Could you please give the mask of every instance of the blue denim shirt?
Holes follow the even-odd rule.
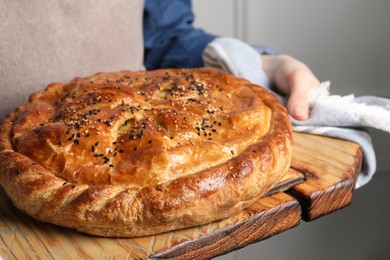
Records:
[[[203,66],[202,53],[208,43],[212,41],[216,36],[209,34],[202,30],[193,27],[194,15],[192,11],[192,7],[191,0],[145,0],[144,15],[144,19],[143,23],[144,29],[144,45],[145,49],[144,64],[147,69],[182,67],[199,67]]]
[[[162,68],[186,68],[200,67],[204,66],[202,55],[203,51],[209,42],[213,41],[217,36],[208,33],[200,29],[193,27],[194,17],[191,0],[145,0],[143,25],[144,27],[144,45],[145,49],[144,58],[144,64],[147,70]],[[261,54],[267,54],[274,55],[278,53],[272,49],[262,45],[251,45]]]

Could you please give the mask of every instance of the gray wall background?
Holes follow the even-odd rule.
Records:
[[[308,65],[322,82],[329,79],[332,83],[331,94],[344,95],[353,93],[358,96],[363,95],[372,95],[390,98],[390,0],[384,0],[334,0],[322,1],[300,0],[193,0],[197,26],[218,35],[235,37],[252,44],[262,44],[300,59]],[[390,213],[388,201],[390,197],[387,191],[390,184],[390,159],[389,155],[390,139],[389,134],[371,130],[378,163],[378,170],[372,182],[355,192],[353,204],[340,211],[310,223],[303,223],[296,228],[267,240],[221,257],[220,259],[356,259],[390,259],[390,225],[385,216]]]

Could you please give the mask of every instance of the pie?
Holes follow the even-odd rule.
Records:
[[[270,92],[243,79],[237,78],[218,70],[201,68],[197,69],[171,69],[133,72],[127,71],[100,73],[87,77],[75,79],[66,84],[56,83],[50,84],[46,89],[33,94],[28,102],[18,108],[0,124],[0,182],[8,197],[19,210],[36,219],[100,236],[129,237],[144,236],[207,223],[236,214],[261,197],[277,183],[289,168],[292,152],[292,132],[290,120],[284,107]]]

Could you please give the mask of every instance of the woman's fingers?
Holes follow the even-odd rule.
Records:
[[[288,111],[296,120],[307,120],[309,117],[309,111],[308,94],[312,88],[319,86],[320,82],[308,67],[303,63],[289,56],[283,55],[279,55],[275,56],[262,56],[263,64],[263,69],[279,91],[284,94],[289,96],[287,106]]]
[[[320,82],[306,66],[301,67],[301,68],[290,71],[289,79],[286,81],[288,85],[289,92],[289,96],[287,104],[287,108],[289,112],[295,119],[300,120],[307,120],[309,117],[309,103],[308,98],[310,90],[315,87],[319,86]]]

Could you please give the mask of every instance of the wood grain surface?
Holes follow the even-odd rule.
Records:
[[[344,207],[351,203],[357,175],[360,171],[362,160],[362,152],[357,144],[347,141],[326,137],[300,133],[294,134],[295,142],[292,164],[291,167],[304,174],[306,178],[304,182],[293,187],[288,193],[298,199],[302,206],[302,218],[307,221],[310,221]]]
[[[0,254],[3,259],[97,259],[159,259],[163,258],[176,259],[208,259],[240,248],[252,243],[262,240],[296,226],[300,223],[301,213],[304,220],[312,220],[346,206],[351,202],[355,179],[360,169],[362,157],[359,146],[351,142],[318,136],[295,133],[295,147],[292,166],[287,176],[267,196],[260,199],[249,208],[232,217],[205,225],[147,237],[123,239],[94,237],[68,229],[36,221],[18,211],[9,201],[1,189],[0,194]]]

